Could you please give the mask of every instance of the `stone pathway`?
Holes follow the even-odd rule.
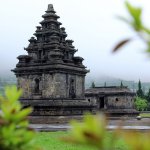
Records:
[[[109,125],[107,127],[108,130],[112,130],[117,128],[120,125],[122,125],[122,128],[126,130],[133,130],[146,131],[150,131],[150,118],[144,118],[141,120],[132,119],[128,120],[111,120],[109,121]],[[71,127],[67,124],[32,124],[29,126],[37,131],[41,131],[45,132],[52,131],[62,131],[69,130]]]
[[[58,124],[54,124],[52,125],[46,124],[31,124],[30,127],[37,131],[44,131],[42,132],[46,131],[44,132],[51,131],[65,131],[71,128],[69,125],[61,124],[62,125]]]

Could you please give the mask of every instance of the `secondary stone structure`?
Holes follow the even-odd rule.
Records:
[[[94,112],[95,110],[95,106],[85,99],[84,93],[85,75],[89,72],[83,64],[83,58],[81,57],[74,56],[77,51],[73,45],[73,40],[66,40],[67,35],[64,27],[60,27],[61,23],[57,21],[59,17],[54,10],[52,5],[50,4],[45,14],[42,16],[44,20],[40,22],[41,26],[38,26],[34,34],[36,36],[30,38],[28,47],[24,48],[28,54],[26,55],[20,55],[18,58],[19,61],[16,67],[13,71],[16,75],[17,79],[18,87],[23,89],[23,94],[20,100],[23,103],[24,107],[33,106],[33,111],[30,117],[32,122],[49,122],[49,116],[61,116],[80,115],[87,111]]]
[[[97,111],[102,111],[110,116],[116,117],[123,116],[136,116],[140,113],[135,109],[134,102],[136,93],[131,91],[130,89],[124,86],[123,87],[117,86],[110,86],[106,87],[99,87],[91,88],[86,90],[85,94],[87,101],[88,101],[92,104],[97,106]]]

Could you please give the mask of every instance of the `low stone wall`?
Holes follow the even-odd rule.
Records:
[[[110,117],[114,117],[118,118],[123,117],[133,117],[133,118],[137,117],[140,113],[140,112],[134,109],[115,109],[117,110],[111,109],[113,110],[109,109],[107,110],[105,110],[104,113]]]
[[[65,124],[70,122],[70,121],[75,119],[76,120],[82,120],[83,118],[83,116],[81,115],[77,116],[29,116],[29,120],[30,124]]]

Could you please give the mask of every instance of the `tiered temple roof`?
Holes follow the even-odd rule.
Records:
[[[28,47],[24,48],[27,51],[28,55],[22,55],[18,57],[19,61],[18,65],[17,63],[17,67],[14,71],[16,72],[19,71],[19,68],[31,66],[44,65],[48,65],[57,63],[65,65],[70,65],[75,67],[82,68],[82,70],[85,74],[88,71],[84,69],[86,68],[85,67],[82,63],[83,59],[82,57],[75,57],[74,55],[76,51],[77,51],[73,45],[73,41],[68,39],[66,39],[67,35],[64,27],[60,27],[61,23],[58,20],[59,16],[57,16],[52,4],[49,4],[46,13],[42,16],[44,20],[40,22],[41,26],[37,26],[37,28],[34,34],[36,36],[30,38]]]

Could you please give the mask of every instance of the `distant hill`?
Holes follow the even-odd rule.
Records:
[[[16,85],[17,81],[15,76],[11,75],[7,76],[0,76],[0,94],[4,95],[2,94],[4,94],[4,90],[5,86],[14,85]]]
[[[85,87],[86,89],[92,86],[91,85],[91,84],[94,80],[95,85],[98,86],[104,86],[106,81],[106,86],[120,86],[121,82],[121,80],[124,86],[128,86],[128,88],[129,88],[133,91],[137,91],[138,85],[138,83],[133,81],[129,81],[115,78],[106,76],[96,76],[98,77],[91,76],[87,76],[86,79],[85,83]],[[0,93],[4,93],[4,87],[8,85],[15,85],[17,82],[15,75],[9,75],[7,76],[0,76]],[[144,82],[143,84],[142,82],[142,87],[144,92],[146,93],[149,90],[150,86],[150,82]]]
[[[96,77],[88,76],[86,78],[85,87],[86,89],[90,87],[91,87],[91,83],[94,82],[95,84],[95,86],[104,86],[106,81],[106,86],[120,86],[121,82],[121,80],[124,86],[128,86],[128,88],[129,88],[133,91],[137,91],[138,87],[138,82],[133,81],[129,81],[115,78],[111,77],[103,76]],[[143,82],[142,85],[143,90],[145,93],[149,91],[148,90],[150,89],[150,82]]]

